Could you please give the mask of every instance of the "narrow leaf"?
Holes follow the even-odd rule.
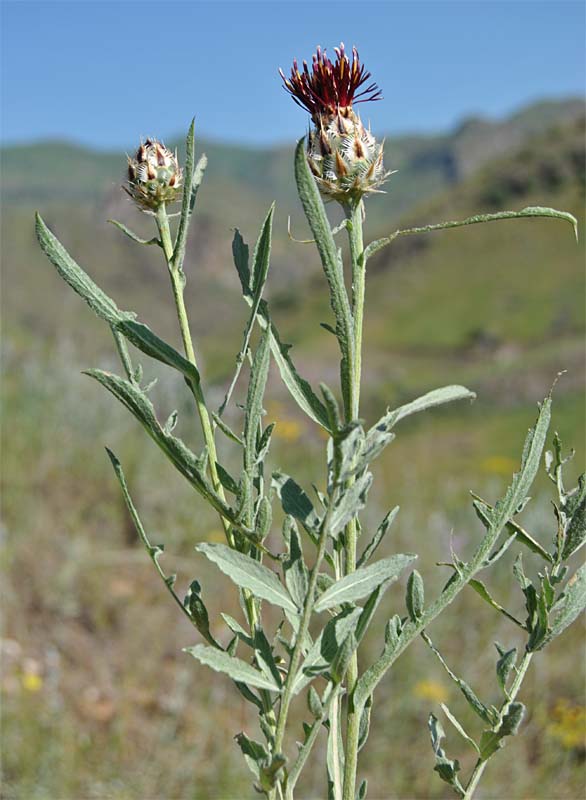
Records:
[[[81,296],[98,316],[115,327],[120,321],[133,316],[119,310],[113,300],[100,289],[74,260],[60,242],[50,231],[38,213],[35,217],[36,221],[36,233],[40,246],[61,276],[77,294]]]
[[[297,145],[295,155],[295,175],[298,192],[306,217],[313,234],[330,290],[330,300],[336,321],[336,332],[342,355],[342,383],[347,379],[348,363],[347,358],[353,353],[354,347],[352,314],[344,282],[343,270],[322,199],[317,187],[315,179],[309,168],[305,148],[305,139],[301,138]],[[347,397],[345,404],[349,407]]]
[[[441,703],[440,705],[446,716],[461,736],[473,746],[477,753],[480,753],[480,749],[472,737],[468,734],[466,732],[461,724],[454,715],[450,711],[446,704]]]
[[[258,312],[268,273],[270,261],[272,229],[274,210],[274,203],[270,208],[261,228],[261,232],[257,241],[253,257],[252,277],[249,270],[248,261],[248,248],[244,243],[238,231],[236,231],[233,244],[234,259],[241,283],[244,297],[251,306],[251,311],[245,327],[242,344],[239,352],[236,357],[236,370],[217,415],[221,416],[229,402],[238,379],[247,353],[249,349],[251,335]]]
[[[528,207],[519,211],[505,211],[489,214],[475,215],[459,221],[450,221],[426,226],[400,230],[395,231],[392,235],[374,241],[365,249],[364,258],[365,262],[370,257],[400,236],[419,234],[493,221],[530,217],[551,217],[566,221],[572,225],[576,239],[578,239],[577,222],[574,216],[566,212],[561,212],[551,208],[539,207]]]
[[[280,688],[275,682],[270,680],[262,673],[241,659],[231,656],[226,653],[204,645],[197,645],[193,647],[184,648],[183,651],[188,653],[202,663],[210,667],[216,671],[225,673],[234,680],[255,687],[272,691],[279,692]]]
[[[284,512],[297,520],[307,529],[315,533],[319,530],[320,520],[309,497],[299,485],[289,476],[283,473],[278,472],[274,472],[272,476],[272,485],[276,490],[281,502]]]
[[[266,331],[261,338],[256,351],[251,370],[246,405],[244,427],[244,468],[252,478],[256,461],[257,443],[258,433],[263,411],[263,399],[268,375],[270,355],[269,340]]]
[[[320,596],[315,606],[315,611],[320,612],[344,603],[353,602],[369,594],[383,582],[397,579],[401,573],[418,556],[411,554],[399,554],[379,561],[369,566],[363,567],[337,581]]]
[[[363,552],[359,559],[356,566],[360,567],[367,563],[374,553],[382,541],[387,531],[393,523],[399,511],[399,506],[395,506],[384,518],[381,523],[372,539]]]
[[[274,572],[245,554],[236,551],[222,544],[202,543],[197,545],[195,549],[203,554],[216,565],[239,586],[250,591],[255,595],[293,613],[299,612],[287,589],[283,586]]]
[[[412,621],[416,622],[422,617],[424,606],[424,587],[423,580],[420,574],[417,570],[413,570],[409,577],[407,584],[406,603],[409,614]]]
[[[343,530],[350,520],[356,517],[365,504],[368,491],[373,481],[373,477],[371,473],[364,473],[345,491],[331,513],[330,517],[328,530],[330,535],[334,537],[342,530]]]
[[[363,610],[358,608],[350,610],[345,610],[329,621],[316,639],[307,653],[303,664],[293,682],[292,689],[294,694],[299,693],[314,677],[328,670],[336,654],[349,634],[355,630]]]
[[[162,246],[160,240],[156,237],[149,239],[145,239],[138,236],[126,226],[118,221],[113,219],[109,219],[108,222],[112,224],[134,242],[143,245],[155,245]]]
[[[572,577],[568,582],[565,588],[561,608],[557,613],[552,623],[551,628],[536,649],[541,649],[553,639],[558,636],[570,625],[574,622],[578,615],[582,613],[586,607],[586,564],[583,564]]]
[[[208,501],[212,506],[228,520],[236,524],[237,520],[233,511],[215,492],[207,477],[202,471],[200,462],[181,440],[164,431],[157,418],[153,405],[145,393],[129,382],[113,374],[100,370],[89,370],[84,373],[96,380],[111,392],[136,418],[143,426],[146,431],[177,469]],[[252,534],[243,527],[239,526],[243,533]]]
[[[205,155],[201,156],[195,168],[194,161],[195,142],[194,133],[195,122],[193,119],[186,140],[186,155],[183,178],[184,186],[180,219],[172,261],[174,267],[182,271],[189,223],[194,208],[199,187],[202,181],[207,165],[207,159]]]

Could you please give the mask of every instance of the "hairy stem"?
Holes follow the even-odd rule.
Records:
[[[363,319],[365,292],[365,269],[362,224],[363,205],[361,201],[345,207],[346,215],[350,222],[349,231],[349,238],[352,269],[352,308],[354,324],[354,349],[353,358],[350,368],[350,408],[346,410],[347,421],[356,420],[359,416],[360,391],[361,387],[361,358]],[[355,794],[360,717],[352,702],[352,694],[358,679],[358,669],[357,652],[354,652],[349,664],[347,674],[348,698],[343,793],[343,800],[354,800]],[[355,572],[356,567],[357,521],[354,517],[349,523],[345,532],[345,575]],[[350,487],[355,478],[351,478],[346,488]]]
[[[498,721],[492,729],[496,731],[500,725],[510,706],[515,699],[521,687],[533,655],[533,652],[525,652],[524,656],[519,666],[514,680],[509,691],[508,698],[499,711],[499,716]],[[475,791],[486,767],[488,760],[479,759],[476,764],[467,786],[463,800],[472,800]]]
[[[163,204],[156,213],[156,220],[166,261],[168,266],[184,349],[187,359],[198,369],[184,299],[184,291],[185,279],[183,271],[174,264],[173,257],[173,247],[166,208]],[[216,465],[217,457],[214,434],[200,381],[190,381],[190,387],[194,397],[202,429],[204,440],[209,456],[209,471],[214,489],[221,499],[225,501],[225,493],[219,478]],[[253,633],[258,624],[256,605],[250,593],[246,592],[244,596],[250,628]],[[220,514],[220,519],[229,545],[234,548],[234,536],[229,522]]]
[[[184,288],[185,280],[183,271],[177,268],[173,262],[173,247],[166,208],[163,204],[156,213],[156,220],[166,261],[168,266],[184,349],[187,359],[198,369],[184,299]],[[214,437],[210,419],[200,381],[191,381],[190,386],[195,400],[205,442],[209,455],[209,469],[214,489],[221,498],[225,499],[223,488],[219,479],[216,466],[217,456]],[[229,542],[232,537],[229,522],[221,517],[222,524]]]
[[[318,548],[315,563],[311,572],[301,620],[299,626],[280,705],[275,736],[274,753],[281,753],[292,692],[293,685],[301,661],[303,645],[307,634],[314,606],[318,575],[325,554],[331,513],[333,506],[333,501],[328,507],[327,511],[322,521],[318,542]]]

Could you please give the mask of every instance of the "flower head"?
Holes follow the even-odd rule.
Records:
[[[372,75],[360,63],[358,51],[353,46],[351,63],[346,53],[343,42],[339,48],[334,48],[337,57],[334,64],[327,56],[326,51],[317,46],[317,53],[313,55],[311,73],[307,63],[303,61],[303,71],[299,70],[297,61],[294,60],[290,78],[286,78],[284,71],[280,70],[285,89],[291,94],[295,102],[309,111],[316,125],[319,118],[339,115],[346,116],[351,112],[353,104],[379,100],[382,96],[381,91],[374,82],[361,89]]]
[[[182,181],[182,172],[179,166],[177,155],[165,147],[163,143],[156,140],[147,138],[145,142],[141,142],[134,158],[128,158],[128,186],[123,187],[136,203],[144,210],[155,210],[165,203],[171,203],[179,198]]]
[[[280,69],[284,86],[297,104],[309,111],[313,124],[308,136],[307,149],[308,162],[322,195],[329,200],[335,200],[346,206],[360,201],[363,196],[378,191],[390,173],[386,172],[383,163],[383,144],[376,141],[370,130],[365,128],[359,116],[353,109],[355,104],[381,99],[381,92],[376,83],[369,83],[370,74],[360,62],[356,48],[352,48],[352,61],[347,57],[343,43],[335,50],[337,60],[333,63],[319,46],[313,58],[311,71],[305,61],[301,72],[295,60],[289,80]]]

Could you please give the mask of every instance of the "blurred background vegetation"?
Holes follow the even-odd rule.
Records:
[[[165,268],[157,248],[138,248],[105,221],[113,217],[150,237],[152,221],[139,215],[120,189],[125,161],[123,153],[103,153],[56,142],[3,148],[3,274],[3,554],[5,623],[2,644],[4,797],[22,800],[252,798],[248,774],[232,737],[241,728],[254,736],[256,724],[227,680],[195,664],[180,648],[194,643],[194,633],[171,603],[136,538],[102,446],[117,451],[152,541],[165,542],[167,571],[177,571],[180,588],[198,578],[221,640],[229,635],[217,622],[219,608],[240,616],[232,584],[208,570],[193,549],[196,541],[220,539],[218,524],[118,404],[79,371],[92,366],[118,369],[110,333],[60,280],[40,252],[33,233],[33,210],[37,208],[68,249],[122,308],[134,310],[161,335],[180,345]],[[558,371],[567,370],[554,391],[554,425],[567,447],[576,447],[575,475],[584,461],[584,252],[562,222],[525,219],[400,240],[372,260],[368,277],[363,415],[371,423],[387,408],[444,383],[463,383],[479,393],[475,404],[445,409],[406,423],[378,465],[373,506],[364,525],[373,525],[397,502],[402,508],[383,555],[404,548],[420,553],[420,567],[431,593],[448,577],[434,562],[446,560],[451,540],[464,557],[481,534],[467,495],[470,489],[494,501],[516,469],[524,436]],[[250,149],[199,141],[209,158],[186,258],[188,304],[209,400],[218,406],[230,375],[247,311],[231,261],[231,224],[252,244],[270,201],[278,200],[269,290],[273,315],[302,373],[312,381],[337,382],[336,343],[318,324],[330,318],[326,289],[313,248],[287,238],[287,216],[296,239],[308,238],[292,181],[292,148]],[[448,135],[389,137],[386,148],[388,166],[397,169],[383,195],[367,201],[367,240],[403,227],[507,208],[546,204],[584,217],[584,102],[569,100],[534,104],[499,122],[471,117]],[[584,795],[584,628],[581,622],[537,658],[521,695],[531,711],[522,732],[488,770],[478,798],[573,800]],[[434,773],[426,717],[446,699],[467,719],[454,690],[424,645],[415,644],[382,684],[362,766],[373,800],[447,797],[449,792]],[[486,668],[495,639],[512,646],[517,635],[472,593],[463,593],[432,631],[451,665],[489,702],[496,694],[494,676]],[[266,415],[278,419],[272,460],[306,486],[323,483],[323,439],[290,402],[273,369]],[[163,416],[179,409],[179,434],[192,444],[199,438],[183,382],[145,362],[145,373],[160,377],[154,396]],[[522,518],[537,538],[548,543],[555,531],[548,481],[540,479],[537,496]],[[509,574],[514,546],[496,571],[492,588],[501,601],[523,613]],[[401,587],[389,593],[361,658],[367,664],[381,648],[382,620],[400,606]],[[304,798],[319,798],[325,752],[318,750],[299,793]],[[473,755],[451,730],[448,751],[469,766]],[[240,426],[237,408],[230,423]]]

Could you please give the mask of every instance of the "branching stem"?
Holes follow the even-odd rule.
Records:
[[[500,725],[510,706],[515,699],[521,687],[533,655],[533,652],[525,652],[524,656],[517,670],[515,678],[509,691],[508,698],[499,711],[499,716],[498,721],[492,729],[496,731]],[[488,760],[479,759],[476,764],[467,786],[463,800],[472,800],[475,791],[486,767]]]
[[[293,684],[299,668],[302,655],[302,650],[307,634],[314,606],[318,575],[325,554],[331,513],[334,504],[331,502],[321,524],[318,542],[318,548],[315,563],[311,572],[301,620],[299,626],[280,705],[275,737],[274,752],[281,753],[289,709],[292,696]]]

